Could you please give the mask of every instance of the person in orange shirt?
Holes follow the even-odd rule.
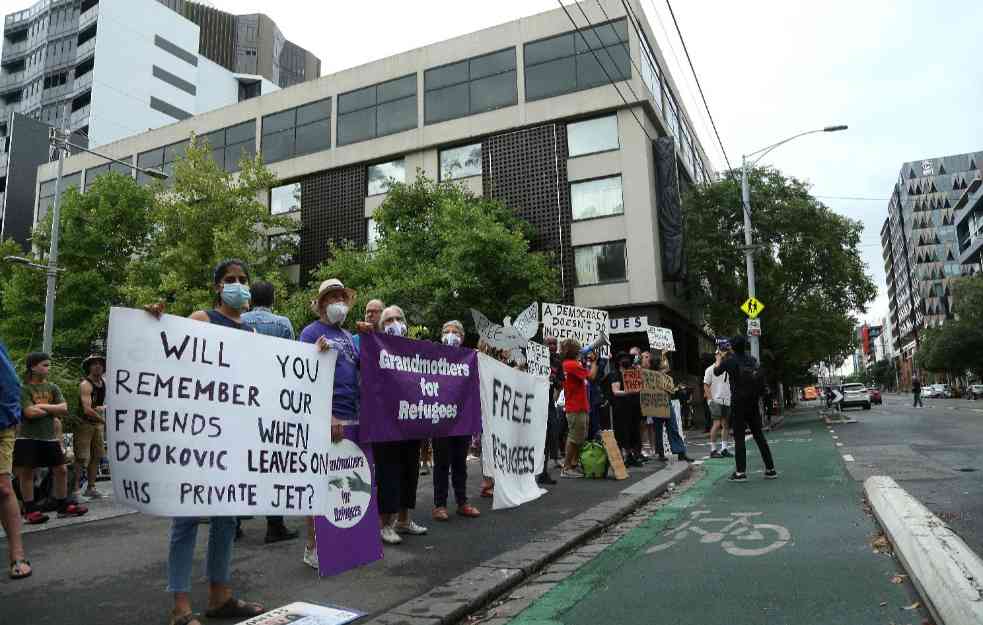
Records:
[[[587,356],[589,369],[580,362],[581,346],[577,339],[569,338],[561,342],[560,349],[564,379],[563,385],[568,432],[564,465],[561,471],[561,478],[583,478],[583,473],[576,468],[580,450],[586,438],[588,425],[589,404],[587,392],[588,381],[594,380],[598,372],[598,367],[595,355],[591,352]]]

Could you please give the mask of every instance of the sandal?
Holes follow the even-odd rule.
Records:
[[[205,612],[205,616],[209,618],[249,618],[263,614],[266,610],[261,604],[247,602],[231,596],[225,603],[218,607],[209,609]]]
[[[481,488],[480,496],[484,498],[492,498],[494,494],[494,485],[490,486],[486,486]]]
[[[170,625],[201,625],[195,614],[189,612],[179,616],[172,616],[171,618]]]
[[[15,580],[23,579],[31,576],[33,572],[32,566],[28,560],[24,559],[11,560],[9,577]],[[27,572],[25,573],[22,567],[26,565],[28,568]]]

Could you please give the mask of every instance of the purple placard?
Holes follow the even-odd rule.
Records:
[[[377,490],[371,445],[358,445],[359,426],[345,426],[345,440],[333,445],[329,455],[330,482],[334,501],[328,516],[315,516],[315,533],[320,577],[328,577],[383,558],[383,554],[377,508]]]
[[[477,351],[374,333],[361,335],[360,366],[361,374],[360,439],[361,443],[425,439],[475,434],[481,431],[481,418],[478,380]]]

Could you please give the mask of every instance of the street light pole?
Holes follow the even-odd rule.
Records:
[[[741,188],[745,238],[745,249],[748,290],[749,297],[756,297],[755,281],[754,250],[750,205],[750,190],[748,176],[748,157],[759,156],[749,164],[752,168],[766,155],[774,149],[797,138],[810,134],[822,132],[834,132],[848,129],[847,125],[837,125],[809,131],[803,132],[766,147],[742,156]],[[750,335],[750,341],[751,355],[760,362],[760,336]]]

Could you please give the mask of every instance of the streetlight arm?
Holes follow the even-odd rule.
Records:
[[[156,179],[166,180],[169,177],[161,171],[142,168],[121,160],[114,158],[84,147],[65,141],[66,146],[74,149],[92,154],[106,160],[123,165]]]
[[[816,129],[800,133],[776,143],[745,155],[745,158],[754,156],[760,153],[758,157],[748,164],[749,167],[753,167],[772,150],[786,143],[806,135],[823,132],[826,131],[823,129]]]

